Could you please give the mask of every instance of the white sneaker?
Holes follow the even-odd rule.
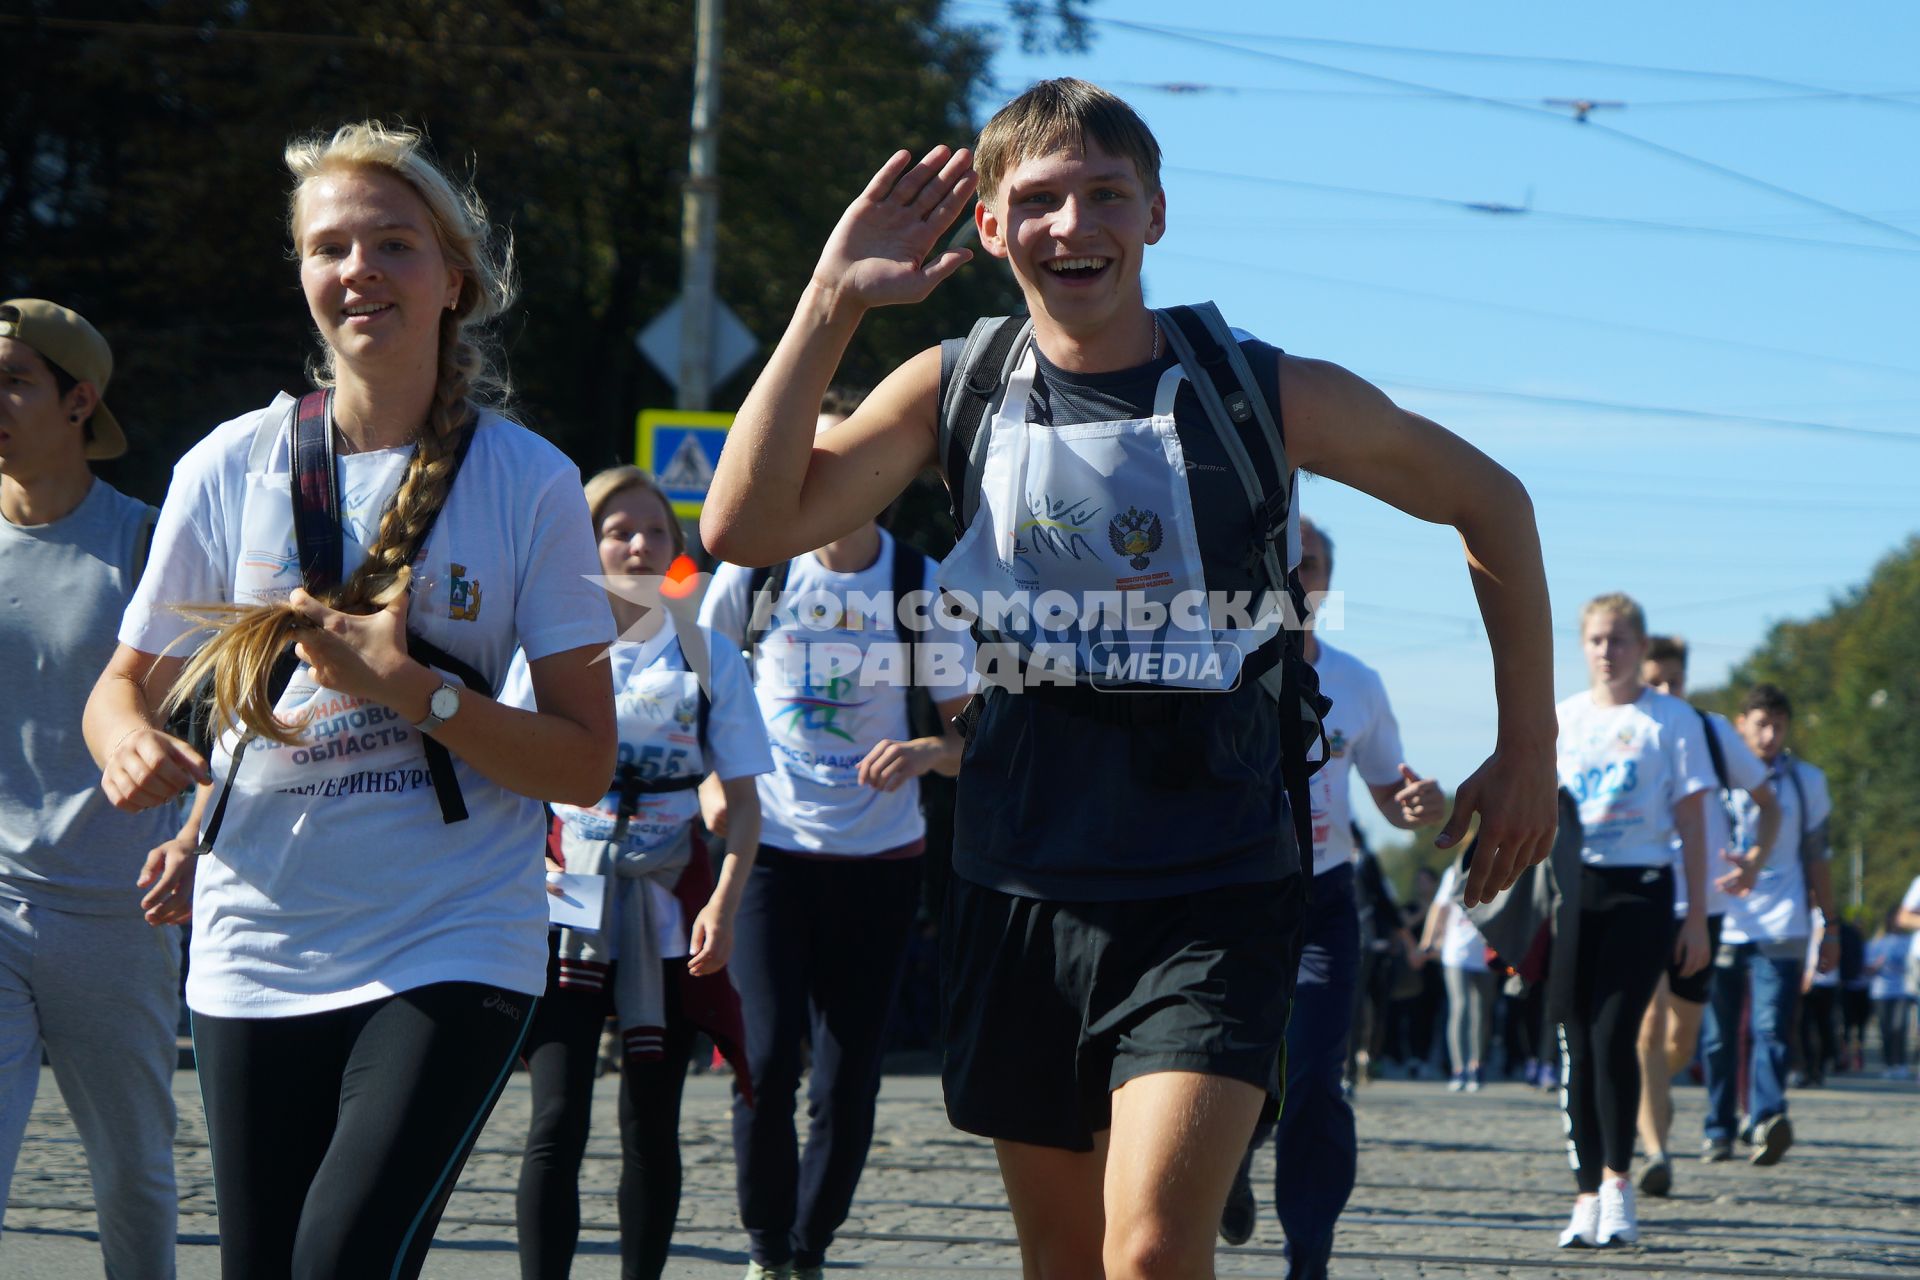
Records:
[[[1560,1235],[1558,1244],[1560,1248],[1598,1247],[1599,1237],[1600,1200],[1598,1196],[1582,1195],[1576,1198],[1570,1222]]]
[[[1607,1247],[1617,1242],[1637,1243],[1639,1238],[1633,1191],[1629,1182],[1623,1178],[1604,1181],[1598,1198],[1598,1246]]]

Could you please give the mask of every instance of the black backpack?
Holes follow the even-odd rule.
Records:
[[[1286,597],[1289,621],[1306,617],[1305,593],[1284,557],[1293,481],[1274,406],[1269,405],[1236,339],[1213,303],[1167,308],[1156,313],[1170,349],[1188,373],[1197,396],[1238,477],[1252,513],[1255,536],[1248,560],[1260,570],[1267,592]],[[956,537],[963,536],[977,510],[992,418],[1032,330],[1031,320],[994,316],[975,323],[943,395],[939,425],[939,455],[944,465]],[[1312,849],[1309,780],[1330,758],[1323,723],[1332,703],[1320,692],[1317,674],[1304,655],[1304,630],[1287,625],[1270,645],[1275,653],[1250,655],[1246,668],[1281,708],[1284,778],[1302,857],[1310,866]]]
[[[923,666],[923,630],[904,626],[899,616],[899,602],[912,592],[924,590],[929,558],[893,536],[890,588],[895,632],[908,646],[909,669],[908,706],[909,733],[915,737],[939,737],[945,731],[930,691],[918,679]],[[749,618],[743,650],[751,672],[756,672],[759,648],[772,628],[773,618],[785,593],[793,564],[791,560],[752,570],[749,581]]]

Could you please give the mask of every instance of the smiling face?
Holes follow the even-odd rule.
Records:
[[[431,366],[437,361],[441,318],[459,298],[461,274],[447,265],[427,206],[405,181],[378,168],[358,167],[324,172],[301,188],[296,208],[295,227],[303,290],[316,326],[340,363],[354,369]]]
[[[982,244],[989,253],[1008,260],[1037,322],[1047,322],[1076,337],[1097,332],[1118,317],[1143,307],[1140,276],[1144,247],[1157,242],[1165,230],[1165,193],[1148,187],[1133,162],[1090,143],[1084,148],[1058,149],[1011,165],[996,191],[977,205],[976,220]]]

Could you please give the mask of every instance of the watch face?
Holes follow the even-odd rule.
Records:
[[[450,686],[444,685],[432,693],[429,706],[430,714],[437,719],[444,721],[456,713],[459,706],[459,698],[457,690]]]

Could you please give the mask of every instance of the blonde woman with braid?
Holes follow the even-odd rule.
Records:
[[[198,783],[194,820],[148,859],[149,920],[195,922],[188,990],[215,1177],[224,1277],[417,1276],[448,1193],[520,1050],[547,968],[541,801],[595,803],[614,770],[614,713],[603,651],[614,636],[577,471],[555,448],[485,405],[501,393],[477,334],[514,296],[508,256],[493,244],[481,205],[433,167],[416,132],[361,123],[289,146],[290,226],[307,305],[319,333],[340,515],[341,585],[317,598],[303,589],[289,486],[294,408],[286,399],[217,427],[176,465],[145,574],[87,710],[84,728],[110,800],[129,811],[161,805]],[[210,760],[163,729],[161,698],[204,672],[214,676],[217,741]],[[539,712],[504,707],[490,696],[518,647],[528,655]],[[275,702],[266,675],[289,640],[300,664]],[[409,654],[410,636],[436,653],[431,666]],[[216,781],[227,797],[203,828]]]

